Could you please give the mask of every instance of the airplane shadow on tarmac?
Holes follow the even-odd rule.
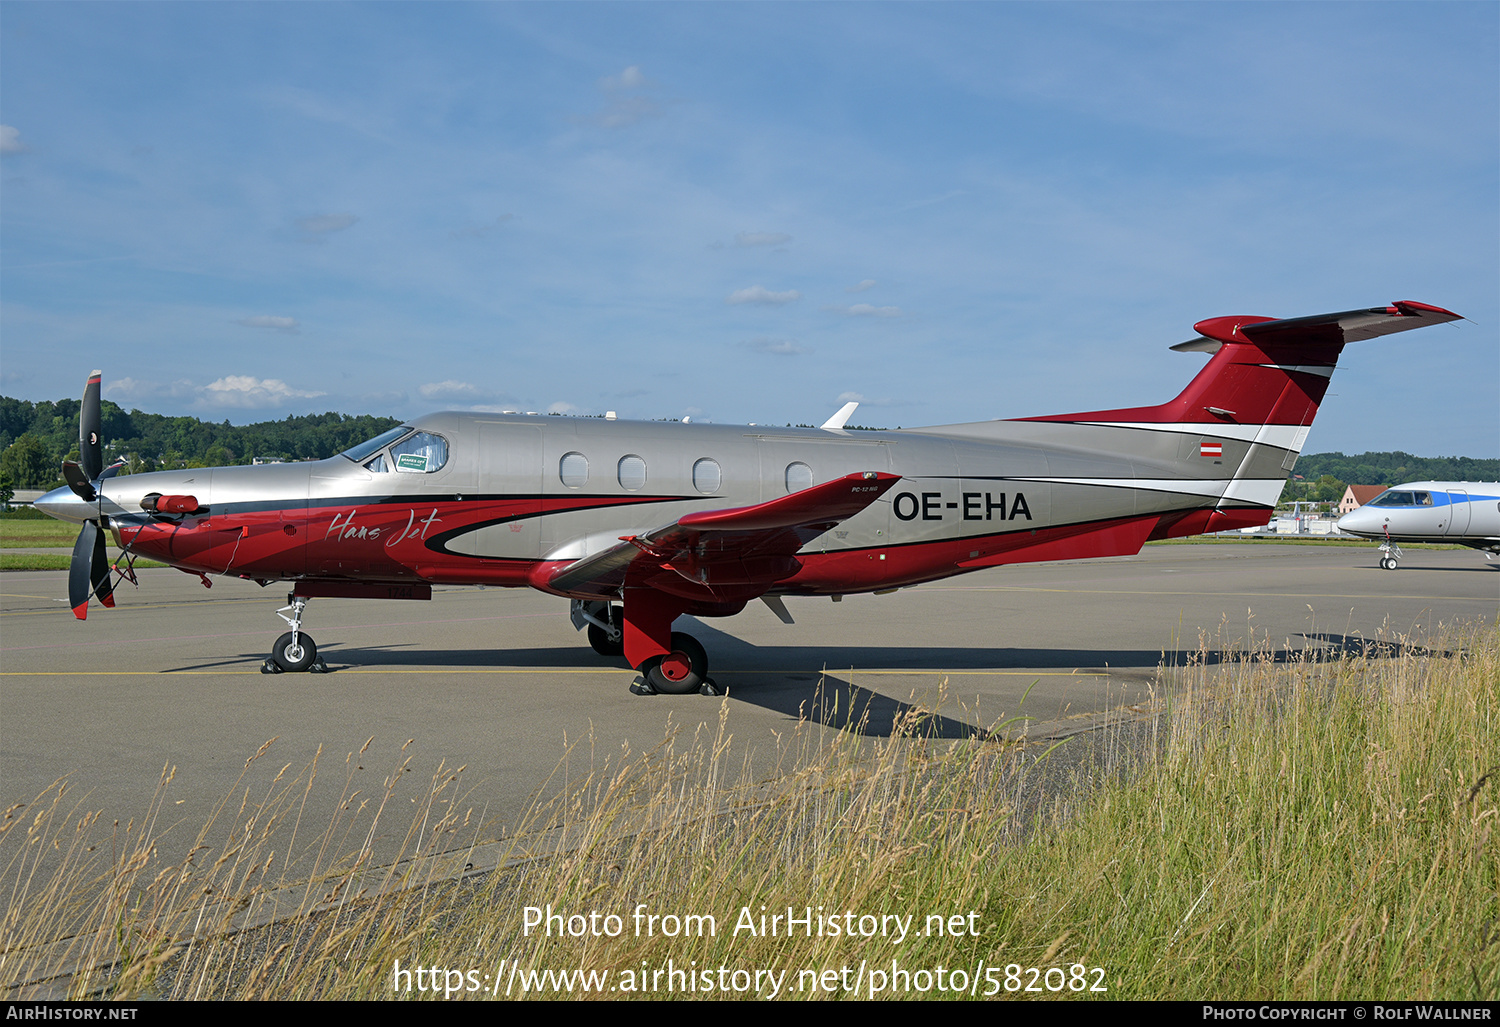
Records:
[[[882,738],[902,730],[937,739],[985,737],[985,732],[968,723],[851,684],[851,672],[932,670],[934,674],[1000,670],[1075,671],[1105,675],[1112,671],[1154,671],[1157,667],[1216,666],[1241,657],[1240,652],[1197,650],[1107,650],[998,647],[758,646],[699,622],[693,629],[714,656],[713,663],[721,673],[732,673],[731,694],[735,700],[829,727]],[[404,642],[346,648],[332,641],[320,650],[333,674],[344,668],[392,669],[501,667],[570,670],[592,662],[625,671],[623,658],[602,658],[581,647],[476,650],[429,650]],[[1401,641],[1333,633],[1300,634],[1306,647],[1256,651],[1255,660],[1279,664],[1345,659],[1386,659],[1409,655],[1451,655]],[[201,670],[211,666],[244,665],[239,659],[181,668]],[[262,653],[244,653],[243,660],[263,661]]]

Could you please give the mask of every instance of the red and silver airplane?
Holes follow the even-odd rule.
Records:
[[[890,431],[845,431],[852,403],[816,430],[444,412],[416,419],[326,461],[157,472],[115,477],[101,462],[98,371],[88,381],[81,418],[81,464],[64,465],[67,483],[35,503],[52,516],[82,524],[69,577],[70,603],[83,619],[91,594],[111,607],[113,583],[101,529],[111,530],[124,555],[123,577],[136,556],[158,559],[190,573],[292,583],[282,617],[292,629],[276,640],[266,672],[324,669],[301,619],[312,597],[429,600],[433,584],[528,586],[571,600],[572,619],[601,655],[622,655],[641,674],[634,691],[715,694],[704,649],[691,635],[671,630],[678,616],[732,616],[757,597],[788,622],[784,597],[880,592],[1003,564],[1136,554],[1146,541],[1266,524],[1305,440],[1344,343],[1454,320],[1460,315],[1420,302],[1396,302],[1390,306],[1297,318],[1219,317],[1196,324],[1197,337],[1172,349],[1211,353],[1208,363],[1176,398],[1160,405]]]

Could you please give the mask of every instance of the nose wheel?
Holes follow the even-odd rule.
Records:
[[[1388,541],[1379,547],[1382,556],[1379,561],[1379,566],[1385,570],[1396,570],[1402,553],[1395,543]]]
[[[315,673],[327,673],[326,663],[318,656],[316,644],[311,636],[301,630],[301,621],[309,598],[293,594],[288,594],[288,604],[276,613],[293,629],[277,638],[270,654],[261,667],[261,672],[267,674],[309,671]]]

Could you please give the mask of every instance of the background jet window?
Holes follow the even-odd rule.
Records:
[[[389,471],[389,464],[384,453],[382,453],[365,464],[366,469],[376,473],[385,473]]]
[[[1402,491],[1388,491],[1373,501],[1370,505],[1383,507],[1408,506],[1414,505],[1414,498],[1412,492]]]
[[[785,482],[786,490],[789,494],[810,487],[815,483],[812,470],[807,464],[800,462],[793,462],[788,465],[785,472]]]
[[[646,484],[647,478],[647,466],[643,458],[637,455],[630,454],[621,458],[618,465],[618,479],[621,487],[630,490],[638,490]]]
[[[589,467],[587,458],[582,454],[576,451],[565,454],[560,460],[560,481],[568,488],[579,488],[587,483],[589,474]]]
[[[1426,492],[1415,492],[1415,499],[1416,505],[1423,506],[1432,506],[1433,504],[1430,493]]]
[[[447,443],[442,437],[426,432],[419,432],[391,447],[390,452],[395,469],[400,472],[419,473],[432,473],[445,466],[447,455]]]
[[[701,458],[694,463],[692,473],[694,487],[702,494],[711,494],[717,492],[721,484],[721,469],[719,464],[711,458]]]

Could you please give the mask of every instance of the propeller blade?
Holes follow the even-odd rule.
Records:
[[[96,529],[92,552],[90,573],[93,592],[106,608],[113,608],[114,604],[110,565],[107,557],[105,531]]]
[[[63,475],[68,486],[73,492],[86,502],[93,502],[97,497],[98,493],[86,476],[84,469],[78,463],[71,461],[64,461],[62,467]]]
[[[92,482],[99,477],[103,469],[102,440],[101,436],[102,424],[100,398],[102,371],[94,370],[88,380],[84,393],[80,415],[80,462],[87,481]]]
[[[76,617],[81,620],[86,618],[91,585],[93,557],[99,537],[99,528],[92,522],[85,522],[74,546],[69,573],[69,603]]]

